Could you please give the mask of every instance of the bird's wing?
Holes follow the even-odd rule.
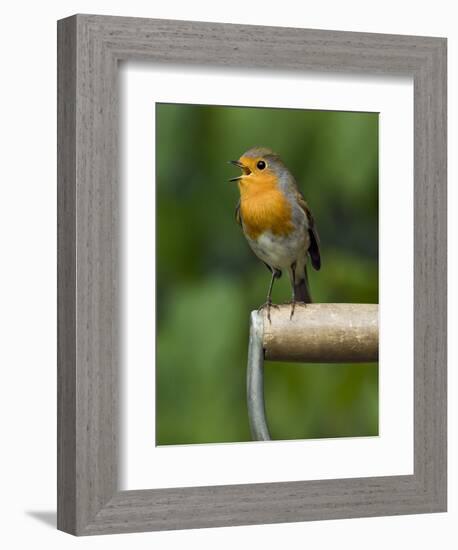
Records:
[[[317,230],[313,216],[309,207],[307,203],[299,190],[297,188],[297,199],[298,203],[301,207],[305,213],[307,217],[309,229],[310,245],[308,251],[310,255],[313,266],[315,270],[319,270],[321,266],[321,260],[319,246],[319,238]]]
[[[238,224],[241,225],[242,225],[242,221],[240,209],[240,200],[239,200],[236,206],[235,211],[235,218]]]

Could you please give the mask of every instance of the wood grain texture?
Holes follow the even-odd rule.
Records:
[[[271,309],[271,323],[267,317],[267,312],[264,312],[264,331],[263,340],[266,360],[281,361],[324,363],[369,362],[378,361],[378,304],[297,304],[293,318],[291,318],[291,305],[283,305]]]
[[[442,511],[446,510],[446,40],[439,38],[389,35],[96,16],[79,15],[58,22],[58,145],[58,340],[58,528],[78,535],[294,521]],[[383,477],[118,492],[118,355],[119,305],[118,134],[118,62],[123,60],[226,67],[296,73],[307,70],[413,76],[415,100],[415,353],[415,460],[414,475]]]
[[[76,309],[76,123],[76,19],[72,18],[63,22],[58,28],[58,158],[57,175],[58,179],[57,198],[58,202],[57,253],[58,264],[57,283],[58,304],[57,317],[58,411],[58,449],[57,472],[58,476],[57,513],[57,522],[61,530],[73,532],[76,524],[76,492],[77,488],[76,467]]]

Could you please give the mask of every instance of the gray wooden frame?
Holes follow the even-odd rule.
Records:
[[[80,535],[403,514],[446,511],[446,39],[438,38],[358,33],[84,15],[79,15],[58,21],[58,529]],[[155,62],[240,67],[262,67],[274,70],[361,72],[388,75],[411,75],[414,79],[415,184],[414,203],[414,281],[415,303],[414,328],[414,475],[132,491],[118,491],[118,200],[118,64],[119,60],[146,60]]]

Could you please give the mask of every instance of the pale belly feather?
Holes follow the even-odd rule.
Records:
[[[293,263],[301,264],[305,264],[306,255],[310,244],[308,232],[305,227],[302,227],[286,236],[272,234],[270,231],[264,232],[255,239],[247,237],[248,243],[256,255],[263,261],[272,267],[279,269],[289,269]]]

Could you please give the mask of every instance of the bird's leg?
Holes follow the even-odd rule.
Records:
[[[290,320],[292,319],[295,311],[296,300],[295,297],[295,278],[296,262],[295,262],[291,264],[292,278],[292,296],[291,305]]]
[[[272,268],[272,276],[269,287],[266,302],[257,310],[259,311],[264,308],[266,308],[267,312],[267,318],[271,324],[270,310],[272,306],[275,307],[279,307],[272,304],[272,300],[271,296],[275,279],[281,275],[281,272],[274,268]]]

